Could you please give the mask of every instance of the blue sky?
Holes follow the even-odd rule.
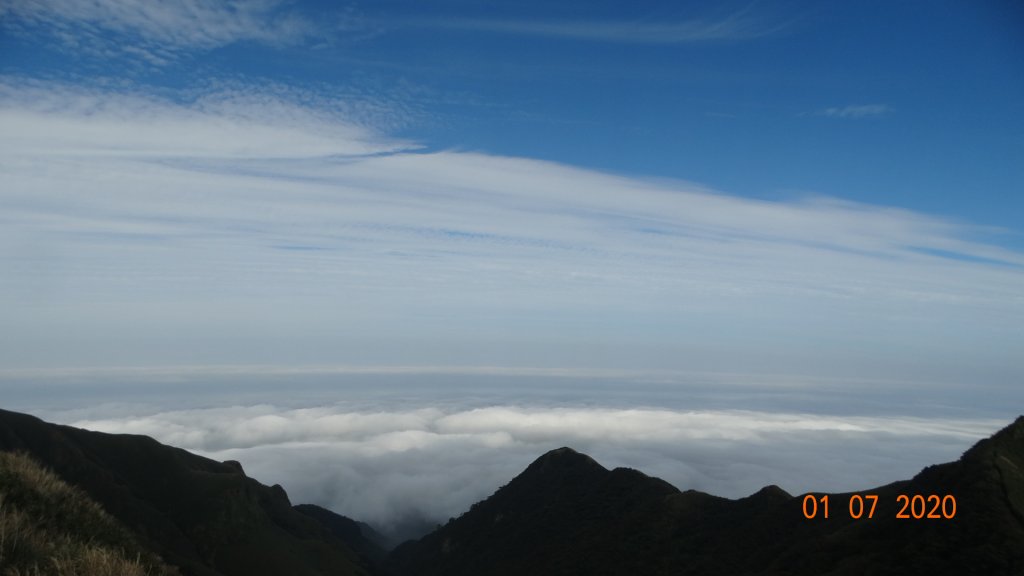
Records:
[[[67,79],[71,82],[126,81],[147,89],[191,92],[223,82],[281,83],[332,98],[362,99],[367,121],[390,134],[410,137],[428,148],[454,148],[545,159],[619,173],[686,179],[737,195],[773,198],[818,194],[903,207],[1010,229],[999,241],[1022,247],[1019,218],[1024,181],[1021,102],[1024,98],[1024,15],[1014,2],[734,2],[714,3],[640,2],[443,2],[253,3],[234,9],[246,19],[210,10],[202,24],[178,20],[196,16],[166,8],[151,15],[129,3],[99,3],[90,15],[55,2],[13,3],[4,19],[2,72],[10,75]]]
[[[715,371],[1007,384],[1020,378],[1021,206],[1024,83],[1020,8],[1011,3],[724,3],[711,7],[670,3],[359,3],[106,1],[88,4],[56,0],[8,4],[1,13],[5,231],[5,307],[10,310],[4,362],[14,369],[231,364],[538,367]]]
[[[449,473],[487,452],[494,472],[453,499],[425,515],[442,519],[498,485],[541,450],[575,441],[622,464],[657,467],[674,482],[735,495],[754,490],[703,450],[728,445],[730,462],[752,458],[740,476],[808,487],[857,487],[957,453],[1024,406],[1024,218],[1024,9],[1014,2],[559,2],[170,2],[46,0],[0,4],[0,386],[5,404],[98,429],[141,432],[210,454],[255,459],[271,475],[287,459],[306,496],[341,509],[367,499],[301,483],[322,458],[288,451],[295,437],[280,432],[317,409],[307,442],[321,432],[362,454],[406,455],[443,490]],[[755,462],[766,444],[793,456],[809,442],[824,456],[841,444],[865,458],[865,468],[824,473],[794,456],[773,467]],[[364,513],[384,523],[395,520],[391,500]],[[647,416],[665,425],[655,444],[642,422]],[[608,409],[628,423],[607,438]],[[257,430],[267,445],[228,442]],[[376,464],[340,475],[354,483]],[[683,432],[693,425],[706,426],[708,437]],[[394,501],[411,493],[396,479]]]

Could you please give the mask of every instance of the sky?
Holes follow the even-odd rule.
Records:
[[[797,2],[416,2],[12,0],[0,4],[0,405],[95,429],[140,433],[221,459],[239,459],[252,476],[284,485],[293,496],[395,529],[405,521],[445,521],[500,486],[546,449],[572,444],[610,466],[629,465],[689,487],[737,498],[773,482],[788,490],[852,489],[905,478],[924,465],[950,459],[1024,410],[1024,7],[1014,1]]]

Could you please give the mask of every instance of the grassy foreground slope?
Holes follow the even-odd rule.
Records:
[[[82,491],[71,486],[24,454],[0,451],[0,576],[44,575],[66,576],[171,576],[179,573],[164,564],[161,559],[141,547],[131,533]]]

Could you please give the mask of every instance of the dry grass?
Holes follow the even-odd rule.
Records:
[[[128,531],[83,492],[67,484],[23,454],[0,452],[0,576],[157,576],[178,574],[153,555],[142,550]]]

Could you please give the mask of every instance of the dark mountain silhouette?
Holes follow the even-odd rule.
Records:
[[[245,475],[239,463],[208,460],[143,436],[106,434],[46,423],[30,416],[0,410],[0,451],[20,452],[44,465],[101,507],[117,524],[108,530],[115,552],[137,550],[155,564],[161,559],[185,575],[283,574],[384,574],[399,576],[601,575],[605,574],[684,575],[824,575],[953,574],[1024,575],[1024,418],[971,448],[956,462],[928,467],[911,479],[859,492],[879,496],[873,518],[851,519],[848,503],[855,494],[829,494],[830,518],[804,516],[804,495],[792,496],[776,486],[765,487],[749,497],[733,500],[682,490],[630,468],[608,470],[587,456],[566,447],[546,453],[495,494],[422,539],[405,543],[386,555],[363,525],[315,505],[292,506],[281,486],[267,487]],[[898,519],[899,494],[956,498],[956,512],[951,519]],[[18,505],[45,520],[68,516],[64,511],[45,510],[54,500],[33,500]],[[19,501],[5,492],[26,483],[0,483],[0,500]],[[82,533],[87,542],[105,543]]]
[[[221,463],[164,445],[146,436],[101,433],[46,423],[32,416],[0,410],[0,450],[23,452],[87,494],[136,536],[139,543],[185,573],[204,576],[229,575],[355,575],[370,574],[370,560],[356,551],[368,552],[367,543],[350,533],[321,524],[317,519],[294,509],[281,486],[268,487],[246,476],[238,462]]]
[[[327,509],[316,505],[306,504],[294,505],[295,510],[314,519],[363,558],[369,560],[371,564],[377,565],[386,557],[386,551],[381,545],[382,537],[369,526],[364,523],[356,521]]]
[[[694,491],[682,492],[660,480],[629,469],[608,470],[586,456],[565,447],[543,455],[508,484],[458,518],[416,542],[405,543],[393,552],[391,569],[400,574],[462,576],[603,574],[694,575],[782,574],[793,575],[935,574],[1024,574],[1024,418],[972,448],[957,462],[929,467],[910,480],[856,493],[879,495],[873,518],[851,519],[849,509],[850,494],[830,494],[830,518],[806,519],[802,510],[803,496],[794,497],[772,485],[744,499],[730,500]],[[898,519],[898,495],[953,495],[958,505],[953,519]]]

